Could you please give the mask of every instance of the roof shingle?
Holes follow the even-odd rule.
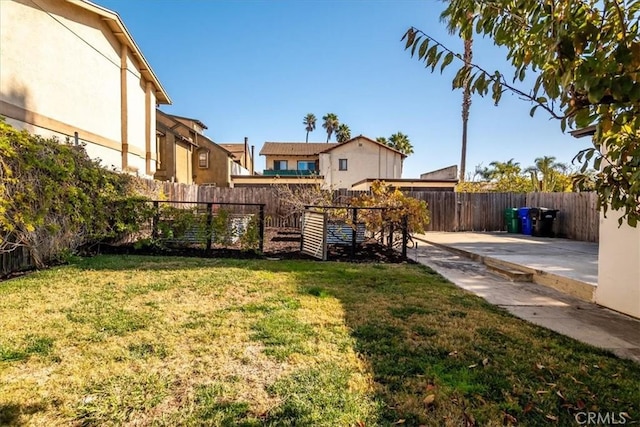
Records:
[[[319,153],[339,144],[335,143],[316,143],[282,142],[265,142],[259,154],[267,156],[277,155],[288,156],[312,156],[319,155]]]

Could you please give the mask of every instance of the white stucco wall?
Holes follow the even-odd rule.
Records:
[[[128,166],[142,176],[152,177],[155,170],[156,139],[155,128],[156,87],[150,88],[147,96],[146,79],[141,76],[139,65],[130,50],[126,60],[127,71],[123,83],[121,71],[121,43],[103,18],[90,10],[59,0],[38,0],[36,4],[28,0],[0,0],[0,114],[10,118],[13,126],[46,135],[52,134],[73,137],[75,131],[86,144],[87,152],[93,157],[99,157],[106,166],[114,165],[119,170],[122,166],[122,155],[118,151],[122,149],[122,89],[126,84],[126,123],[129,148]],[[147,168],[146,152],[151,151],[151,161]]]
[[[325,178],[325,186],[335,188],[345,188],[350,189],[353,184],[366,178],[385,179],[400,179],[402,174],[402,156],[398,153],[387,149],[379,144],[370,141],[364,138],[358,138],[350,142],[337,146],[327,153],[320,153],[320,172]],[[339,159],[347,159],[348,166],[346,171],[339,171]]]
[[[632,228],[624,224],[619,227],[618,222],[619,214],[614,211],[609,211],[606,218],[602,215],[600,220],[599,237],[598,285],[596,291],[596,302],[601,305],[635,317],[640,318],[640,228]]]
[[[121,151],[90,143],[85,139],[79,137],[78,142],[83,145],[89,157],[100,162],[100,165],[111,170],[118,169],[121,162]],[[75,143],[75,138],[69,136],[58,132],[32,125],[28,123],[8,118],[4,121],[10,125],[17,129],[26,130],[30,133],[40,135],[46,138],[56,137],[61,142],[65,142],[67,138],[73,143]]]
[[[127,108],[128,118],[127,122],[128,132],[129,155],[128,159],[129,167],[134,169],[140,174],[144,174],[146,169],[145,156],[146,151],[145,144],[146,107],[145,104],[145,88],[141,75],[132,59],[130,50],[127,59],[126,85],[127,87]]]
[[[39,2],[55,19],[26,0],[4,1],[0,2],[0,44],[2,52],[0,56],[0,89],[2,99],[20,107],[97,134],[120,142],[120,98],[119,43],[97,15],[60,1],[43,0]]]

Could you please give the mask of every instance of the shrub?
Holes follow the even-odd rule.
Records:
[[[90,159],[83,147],[62,143],[56,138],[45,138],[15,129],[0,119],[0,254],[23,246],[29,249],[38,267],[89,242],[115,237],[124,233],[137,230],[141,221],[140,217],[149,214],[145,209],[132,209],[133,204],[139,205],[145,199],[136,193],[134,177],[113,172],[100,167],[99,162]]]
[[[363,209],[358,214],[358,221],[363,221],[369,231],[375,232],[385,227],[391,227],[399,231],[403,224],[403,217],[407,216],[408,229],[409,233],[423,233],[427,224],[429,223],[430,217],[426,202],[407,196],[397,189],[393,189],[385,183],[381,181],[374,181],[371,186],[371,191],[354,198],[350,201],[352,206],[364,208],[369,207],[374,207],[389,208],[384,210],[372,210]]]

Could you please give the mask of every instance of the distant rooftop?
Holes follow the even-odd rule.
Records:
[[[294,142],[265,142],[259,154],[266,156],[276,155],[289,156],[314,156],[331,147],[339,144],[335,143],[316,143]]]

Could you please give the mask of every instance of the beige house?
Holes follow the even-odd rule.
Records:
[[[120,18],[116,13],[85,0],[0,0],[0,114],[13,126],[46,136],[56,136],[86,145],[86,150],[92,158],[99,158],[104,166],[152,177],[156,171],[156,104],[170,104],[170,99]]]
[[[196,142],[197,138],[193,138],[190,134],[191,129],[186,125],[172,116],[157,109],[156,113],[157,155],[157,166],[154,179],[163,181],[167,181],[191,184],[193,183],[193,172],[194,154],[198,146]]]
[[[324,178],[324,182],[327,187],[339,189],[351,189],[353,185],[367,179],[387,180],[400,179],[402,175],[403,161],[407,156],[403,153],[367,137],[360,135],[343,143],[335,144],[319,153],[319,172]]]
[[[619,226],[618,222],[621,212],[609,209],[606,217],[601,213],[599,227],[598,280],[595,296],[596,303],[609,308],[635,317],[640,319],[640,227],[633,228],[624,223]],[[591,136],[595,133],[595,125],[571,132],[577,138]]]
[[[300,177],[308,178],[299,183],[319,183],[328,188],[342,188],[351,189],[353,185],[367,179],[400,179],[402,172],[402,164],[406,155],[398,151],[367,137],[361,135],[343,143],[303,143],[265,142],[260,154],[266,156],[266,168],[263,172],[263,177],[251,179],[254,184],[267,183],[273,181],[272,177],[277,176],[281,180],[294,181]]]
[[[203,133],[208,128],[204,123],[197,119],[169,114],[158,110],[157,115],[159,167],[154,179],[223,187],[231,187],[231,175],[248,175],[249,171],[235,161],[234,154],[216,143]]]

